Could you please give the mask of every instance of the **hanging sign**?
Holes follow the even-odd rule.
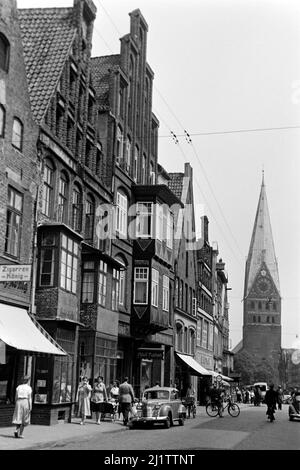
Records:
[[[0,265],[0,282],[21,281],[30,281],[31,277],[31,265]]]

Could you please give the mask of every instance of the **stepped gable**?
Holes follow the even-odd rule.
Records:
[[[29,87],[30,98],[32,110],[35,119],[40,125],[46,112],[51,98],[55,90],[76,34],[76,26],[74,22],[74,12],[73,8],[39,8],[37,9],[19,9],[18,13],[23,45],[26,70]]]

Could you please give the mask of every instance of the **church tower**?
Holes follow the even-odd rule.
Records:
[[[276,384],[278,377],[278,369],[279,355],[281,348],[281,301],[278,269],[274,246],[270,219],[267,201],[265,184],[263,175],[261,188],[251,241],[248,255],[246,263],[244,295],[243,338],[243,349],[252,354],[256,355],[259,359],[268,361],[272,366],[274,370],[274,381]]]

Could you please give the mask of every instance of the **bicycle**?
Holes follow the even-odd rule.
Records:
[[[206,411],[207,415],[211,417],[215,417],[219,415],[220,409],[222,406],[222,412],[223,412],[227,409],[228,412],[231,417],[238,417],[240,413],[240,409],[238,405],[231,400],[231,397],[229,397],[225,406],[223,405],[223,401],[221,404],[215,403],[208,403],[206,406]]]
[[[185,397],[183,401],[184,406],[187,408],[188,412],[188,418],[192,415],[193,418],[197,417],[196,416],[196,406],[194,397]]]

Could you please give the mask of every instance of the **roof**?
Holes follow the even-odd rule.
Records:
[[[251,240],[247,261],[246,273],[245,296],[248,295],[255,280],[257,274],[264,262],[267,267],[278,292],[280,292],[279,277],[271,226],[264,180],[262,182],[258,205]]]
[[[99,101],[100,106],[109,106],[109,95],[110,73],[111,69],[116,66],[120,66],[120,55],[111,55],[91,58],[91,69],[92,83],[94,88],[96,92],[97,98]]]
[[[184,174],[182,173],[169,173],[170,179],[168,182],[168,185],[172,192],[181,200],[182,195],[183,185]]]
[[[236,354],[243,349],[243,339],[238,342],[240,343],[236,343],[238,344],[230,351],[234,354]]]
[[[76,31],[76,26],[73,20],[73,8],[39,8],[35,9],[18,9],[18,15],[22,38],[24,52],[24,56],[32,111],[35,119],[39,124],[42,121],[56,87],[70,50]]]

